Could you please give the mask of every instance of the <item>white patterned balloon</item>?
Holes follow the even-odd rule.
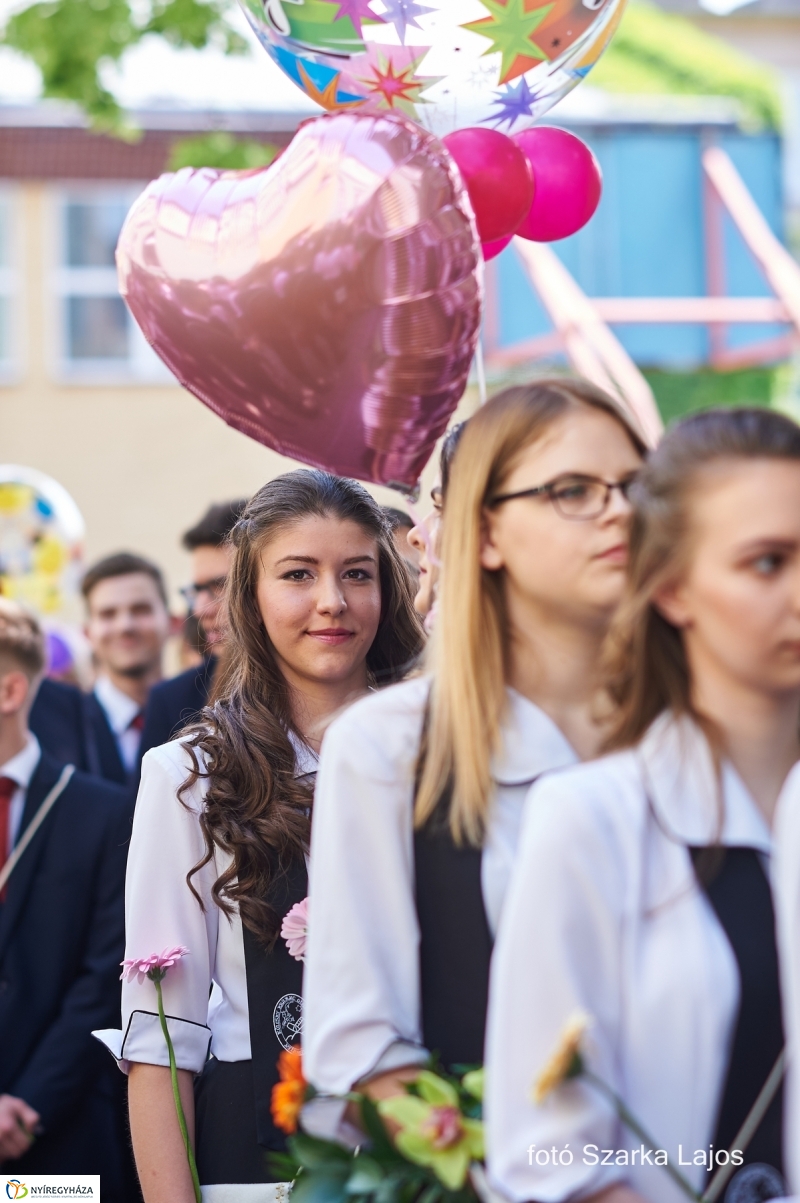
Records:
[[[272,59],[310,97],[326,109],[358,107],[401,110],[437,136],[481,122],[514,133],[533,123],[583,79],[602,53],[618,25],[626,0],[239,0],[255,32]]]

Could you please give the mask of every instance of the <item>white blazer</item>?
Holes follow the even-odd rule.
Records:
[[[757,848],[768,864],[772,836],[762,816],[730,763],[722,766],[720,792],[708,742],[692,721],[662,714],[637,748],[550,777],[532,789],[514,872],[493,959],[487,1041],[487,1131],[490,1180],[507,1198],[548,1203],[591,1194],[623,1180],[653,1203],[684,1203],[685,1197],[661,1167],[640,1164],[640,1142],[622,1125],[596,1089],[576,1079],[535,1105],[533,1087],[554,1050],[566,1021],[580,1009],[594,1018],[587,1042],[590,1068],[615,1089],[657,1143],[697,1189],[706,1183],[703,1165],[678,1165],[712,1142],[738,1009],[739,979],[734,953],[711,905],[697,883],[686,845],[713,843],[724,810],[721,843]],[[559,1154],[559,1165],[544,1159],[543,1149]]]
[[[126,888],[126,958],[142,958],[173,946],[184,945],[190,952],[168,971],[162,985],[164,1006],[179,1068],[200,1073],[209,1051],[220,1061],[248,1060],[251,1056],[248,1001],[242,923],[236,904],[229,918],[218,906],[211,891],[216,880],[231,864],[231,855],[216,848],[213,858],[191,879],[202,905],[187,885],[187,874],[205,857],[206,848],[199,819],[205,803],[209,780],[201,776],[178,798],[193,763],[188,749],[178,739],[148,751],[144,758],[127,865]],[[133,1063],[168,1065],[168,1055],[158,1019],[155,987],[150,980],[122,983],[122,1029],[95,1033],[117,1059],[124,1073]],[[296,775],[312,775],[316,768],[316,754],[292,737],[297,758]]]
[[[774,870],[776,911],[786,1041],[789,1054],[786,1087],[785,1111],[786,1119],[786,1168],[790,1186],[794,1194],[800,1193],[800,1066],[797,1062],[797,1050],[800,1046],[800,766],[796,766],[790,775],[782,792],[775,819],[775,847]]]
[[[418,955],[419,934],[414,896],[413,822],[414,774],[430,680],[418,678],[376,693],[356,703],[330,727],[324,739],[316,787],[310,861],[309,930],[304,975],[304,1065],[308,1079],[322,1093],[342,1094],[367,1075],[427,1059],[421,1036]],[[496,929],[515,852],[524,801],[530,784],[543,773],[576,763],[576,755],[557,726],[536,705],[510,690],[508,713],[503,728],[503,750],[492,767],[496,788],[482,861],[482,891],[490,929]]]

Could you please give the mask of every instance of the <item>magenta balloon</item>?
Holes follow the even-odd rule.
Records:
[[[482,244],[482,250],[484,261],[489,261],[501,253],[510,243],[515,235],[510,234],[502,238]]]
[[[180,382],[231,426],[283,454],[336,473],[412,490],[464,391],[478,335],[482,296],[480,251],[467,195],[455,164],[440,142],[403,116],[334,113],[305,124],[280,158],[266,170],[186,169],[151,182],[128,214],[116,252],[121,291],[145,336]]]
[[[443,141],[455,160],[464,179],[475,214],[479,237],[486,243],[495,241],[514,233],[529,211],[533,197],[533,179],[527,158],[517,145],[505,134],[497,130],[470,126],[447,135]]]
[[[590,219],[598,206],[602,189],[602,175],[599,163],[589,147],[573,133],[556,127],[540,126],[523,131],[513,139],[526,155],[531,166],[534,180],[534,196],[530,211],[517,230],[518,235],[530,240],[548,242],[565,238],[581,229]]]

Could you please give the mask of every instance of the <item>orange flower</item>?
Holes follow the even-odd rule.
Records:
[[[302,1072],[302,1053],[300,1045],[296,1045],[281,1053],[278,1062],[280,1081],[273,1087],[271,1101],[271,1111],[273,1120],[277,1128],[287,1134],[296,1133],[299,1114],[305,1098],[307,1084]]]

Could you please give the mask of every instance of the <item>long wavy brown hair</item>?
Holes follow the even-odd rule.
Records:
[[[608,691],[616,707],[605,749],[609,751],[636,745],[658,715],[667,710],[691,717],[703,728],[714,746],[715,734],[707,719],[693,707],[691,677],[681,632],[662,615],[654,601],[659,591],[686,573],[693,548],[693,502],[703,483],[704,472],[717,464],[751,459],[800,460],[800,426],[779,413],[761,408],[708,410],[691,416],[673,426],[647,461],[630,494],[633,505],[626,589],[608,635],[604,655]]]
[[[303,740],[292,719],[291,694],[262,621],[256,595],[262,549],[277,534],[310,515],[354,522],[377,541],[381,612],[377,633],[365,660],[373,685],[398,681],[414,664],[424,644],[424,632],[413,606],[413,589],[408,569],[396,549],[388,523],[380,507],[361,484],[316,470],[296,470],[270,481],[250,500],[231,534],[234,556],[226,590],[228,629],[225,651],[218,669],[213,701],[181,736],[194,764],[181,789],[181,796],[200,778],[209,780],[200,820],[206,854],[187,876],[189,887],[202,905],[191,878],[213,858],[217,849],[232,855],[232,864],[216,880],[211,892],[215,902],[229,916],[237,904],[243,923],[268,948],[275,943],[281,918],[270,904],[271,885],[308,848],[312,788],[296,775],[296,755],[292,740]]]

